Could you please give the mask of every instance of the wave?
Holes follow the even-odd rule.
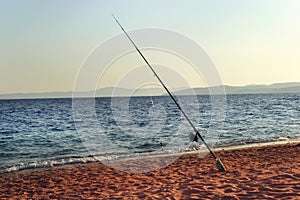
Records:
[[[202,153],[200,152],[209,153],[203,144],[196,144],[183,149],[166,148],[162,148],[156,151],[152,151],[144,152],[146,151],[127,153],[123,152],[98,155],[77,156],[71,157],[54,159],[50,160],[46,160],[36,161],[28,163],[20,163],[15,165],[3,167],[0,168],[0,174],[14,172],[31,169],[50,168],[58,166],[72,165],[79,164],[101,162],[117,160],[121,160],[152,157],[167,156],[179,156],[185,153]],[[280,137],[275,137],[264,140],[238,141],[220,145],[216,144],[213,148],[216,150],[225,149],[237,148],[245,146],[258,146],[279,143],[277,144],[292,142],[300,142],[300,138]]]
[[[5,173],[19,171],[29,169],[49,168],[56,166],[60,166],[72,164],[80,164],[94,162],[96,161],[95,158],[91,157],[92,156],[88,156],[86,157],[80,157],[66,158],[51,160],[38,161],[27,163],[22,163],[7,167],[2,167],[4,168],[0,169],[0,173]]]
[[[139,158],[152,157],[168,155],[174,155],[181,154],[187,152],[196,151],[202,148],[204,146],[202,145],[193,146],[183,149],[166,149],[162,148],[161,150],[155,151],[144,152],[122,153],[113,153],[101,155],[76,156],[72,157],[55,159],[49,160],[43,160],[26,163],[20,163],[15,165],[3,167],[0,168],[0,174],[20,171],[23,170],[33,169],[50,168],[58,166],[72,165],[79,164],[90,163],[110,161],[115,160],[119,160],[134,159]]]

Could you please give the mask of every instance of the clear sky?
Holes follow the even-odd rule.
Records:
[[[186,35],[202,46],[214,62],[224,83],[228,85],[267,84],[278,82],[285,82],[300,81],[300,0],[294,0],[163,0],[142,1],[138,0],[50,0],[0,0],[0,94],[23,92],[71,91],[80,66],[91,50],[99,44],[121,32],[111,16],[113,12],[120,20],[127,30],[131,30],[146,27],[159,27],[173,30]]]

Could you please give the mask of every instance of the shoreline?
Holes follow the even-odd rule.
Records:
[[[90,156],[78,157],[73,157],[61,158],[64,159],[72,159],[70,160],[79,159],[84,159],[84,161],[75,160],[75,161],[68,163],[59,163],[49,164],[41,166],[35,167],[36,163],[26,163],[33,165],[20,169],[15,169],[16,165],[8,167],[0,173],[1,175],[6,174],[13,173],[17,173],[27,171],[44,170],[61,167],[67,166],[74,166],[83,164],[102,163],[108,163],[111,161],[99,160],[93,156],[89,155]],[[151,159],[160,158],[173,157],[178,158],[186,154],[201,154],[206,157],[209,152],[205,147],[204,150],[198,151],[200,150],[195,150],[172,153],[167,152],[160,154],[153,154],[145,155],[140,157],[141,153],[137,153],[131,157],[126,157],[114,160],[112,162],[116,161],[117,162],[123,162],[142,159]],[[212,148],[212,150],[216,153],[223,151],[241,149],[253,148],[258,147],[264,147],[276,145],[293,144],[300,143],[300,139],[292,139],[290,140],[282,140],[266,142],[245,144],[236,145]],[[43,160],[39,162],[49,162],[52,160]],[[145,152],[148,153],[150,152]],[[58,160],[53,160],[56,161]]]
[[[291,144],[296,143],[294,144],[300,143],[300,139],[289,139],[285,140],[279,140],[264,142],[260,142],[245,144],[236,145],[230,146],[220,147],[214,148],[215,151],[228,150],[237,149],[241,149],[255,147],[262,147],[267,146],[287,144]]]
[[[0,198],[42,198],[46,199],[57,198],[86,198],[107,199],[111,198],[116,199],[121,198],[130,199],[135,198],[139,199],[144,198],[204,199],[217,199],[221,198],[230,199],[300,199],[300,142],[270,145],[216,151],[217,156],[221,158],[228,171],[226,172],[217,172],[214,161],[209,154],[200,159],[198,154],[186,153],[169,165],[156,171],[144,173],[130,173],[116,170],[105,165],[99,162],[82,164],[60,166],[47,169],[26,170],[22,171],[3,174],[0,178]],[[128,166],[134,168],[137,163],[125,161]],[[166,160],[157,157],[151,159]]]

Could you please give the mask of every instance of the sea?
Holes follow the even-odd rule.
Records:
[[[0,100],[0,173],[5,173],[27,169],[44,168],[67,165],[133,157],[166,154],[183,153],[206,148],[199,137],[196,143],[193,129],[169,96],[158,96],[148,97],[120,97],[82,98],[78,99],[66,98]],[[205,95],[195,96],[176,96],[181,108],[211,149],[281,141],[291,141],[300,139],[300,94],[241,94],[237,95],[227,95],[222,97]]]

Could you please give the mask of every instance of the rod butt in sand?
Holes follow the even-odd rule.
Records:
[[[216,165],[219,171],[222,172],[226,172],[227,171],[225,167],[220,158],[216,158]]]

